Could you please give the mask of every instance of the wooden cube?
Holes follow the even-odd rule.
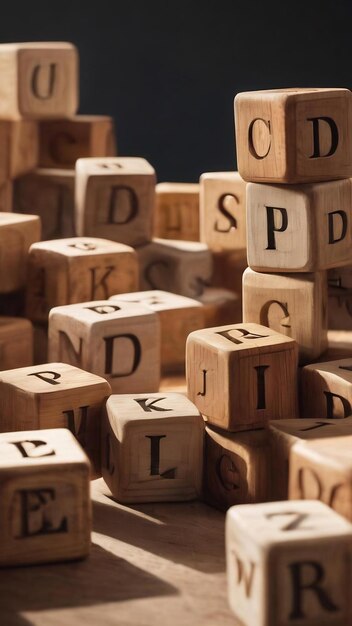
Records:
[[[203,305],[204,315],[204,328],[225,325],[233,323],[238,323],[242,321],[242,313],[241,298],[231,291],[227,289],[223,289],[215,287],[206,287],[203,293],[199,298],[199,302]]]
[[[242,303],[242,283],[243,273],[248,265],[246,252],[242,250],[234,250],[236,251],[213,252],[213,274],[211,280],[211,286],[221,288],[228,289],[235,293]]]
[[[338,360],[308,365],[303,368],[301,372],[301,411],[303,417],[311,417],[314,415],[329,419],[342,419],[352,415],[352,358],[348,358]]]
[[[115,241],[135,246],[149,242],[153,235],[153,213],[155,201],[155,189],[156,177],[155,172],[151,165],[144,159],[132,157],[113,157],[109,158],[98,158],[78,159],[76,166],[76,194],[75,198],[76,218],[76,229],[78,235],[106,237]]]
[[[0,178],[1,182],[11,179],[26,173],[37,167],[39,155],[38,125],[35,121],[22,119],[14,121],[0,121],[0,138],[2,147],[0,161]]]
[[[154,220],[154,236],[159,238],[192,241],[200,241],[199,196],[199,185],[192,183],[170,183],[164,182],[156,185],[155,209]]]
[[[248,264],[252,269],[263,272],[309,272],[343,266],[352,262],[352,181],[348,179],[303,186],[282,186],[251,184],[247,185],[247,224],[248,246]]]
[[[140,502],[192,500],[200,495],[202,475],[204,426],[202,418],[194,405],[182,394],[165,392],[165,393],[127,395],[113,395],[108,399],[102,438],[103,477],[113,495],[118,501],[127,503]]]
[[[0,212],[0,293],[4,294],[22,289],[26,283],[26,278],[28,262],[28,252],[32,244],[40,240],[41,228],[39,216],[33,215],[21,215],[10,213]]]
[[[350,582],[351,574],[350,565],[352,541],[352,526],[323,503],[312,501],[259,503],[233,507],[227,512],[226,527],[226,548],[228,596],[231,609],[245,626],[287,626],[295,624],[302,626],[324,625],[337,626],[347,626],[351,620]]]
[[[163,372],[169,372],[184,371],[185,367],[185,359],[186,341],[189,334],[193,331],[204,327],[204,307],[196,300],[168,292],[155,290],[133,293],[121,294],[111,297],[110,300],[120,301],[134,303],[139,303],[157,313],[160,321],[161,339],[161,367]]]
[[[256,91],[238,94],[235,99],[235,119],[238,169],[241,175],[245,180],[257,182],[270,182],[303,183],[350,177],[352,173],[352,149],[349,138],[352,132],[352,93],[347,89],[317,89],[283,89]]]
[[[0,566],[23,565],[70,560],[86,557],[90,551],[91,509],[89,489],[89,462],[83,451],[70,432],[65,429],[37,430],[0,434],[0,491],[1,497],[0,518]]]
[[[0,316],[0,370],[9,369],[20,367],[28,366],[33,364],[33,328],[30,320],[12,317],[4,317]]]
[[[74,212],[74,201],[75,171],[59,169],[37,169],[30,173],[17,179],[14,186],[14,211],[21,213],[27,213],[32,212],[40,217],[42,226],[42,241],[59,238],[73,237],[75,233]]]
[[[352,330],[352,264],[348,266],[332,269],[328,273],[328,328],[334,330]]]
[[[246,250],[246,183],[237,172],[212,172],[203,174],[200,178],[200,205],[201,227],[201,241],[207,244],[212,251]]]
[[[135,251],[128,246],[107,240],[95,238],[69,238],[42,242],[31,246],[28,263],[29,267],[27,298],[27,317],[36,322],[47,322],[48,313],[51,307],[89,301],[100,298],[108,299],[111,295],[121,292],[135,291],[138,287],[138,259]]]
[[[207,419],[209,423],[230,431],[250,430],[264,427],[269,419],[281,419],[298,417],[297,396],[297,378],[298,350],[296,342],[292,339],[258,324],[247,323],[211,328],[193,332],[188,336],[186,352],[186,373],[189,398]]]
[[[72,44],[64,42],[37,42],[33,43],[22,43],[0,44],[0,71],[3,78],[0,91],[0,119],[12,120],[23,117],[32,119],[65,117],[73,115],[78,107],[78,54],[76,49]]]
[[[152,243],[142,246],[137,249],[140,267],[140,290],[147,290],[155,289],[165,291],[170,291],[187,297],[194,298],[201,296],[204,291],[205,286],[209,284],[212,273],[212,259],[211,254],[206,245],[201,243],[161,239],[155,238]]]
[[[106,380],[91,373],[65,363],[56,363],[49,363],[9,370],[0,371],[0,432],[10,432],[20,430],[34,430],[44,428],[68,428],[76,437],[88,455],[92,463],[93,478],[100,475],[100,451],[99,438],[102,412],[106,401],[111,392],[110,386]]]
[[[226,510],[231,506],[238,504],[262,502],[267,500],[270,487],[270,472],[268,436],[266,430],[259,430],[234,434],[224,433],[219,429],[206,425],[205,434],[204,476],[203,481],[203,496],[206,502],[222,510]]]
[[[49,359],[63,361],[83,368],[105,378],[109,381],[114,393],[124,393],[153,392],[159,390],[160,376],[160,326],[158,315],[149,308],[130,302],[104,300],[100,301],[85,302],[81,304],[57,307],[50,311],[49,320]]]
[[[69,119],[42,121],[39,126],[40,145],[39,166],[45,168],[74,169],[78,158],[116,156],[116,146],[114,122],[110,116],[90,115],[77,115]]]
[[[325,271],[311,274],[269,274],[259,273],[247,268],[243,275],[243,321],[261,324],[292,338],[298,343],[300,364],[314,360],[328,348],[327,331],[327,279]]]

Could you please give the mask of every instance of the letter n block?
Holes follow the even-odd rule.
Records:
[[[292,501],[234,506],[228,511],[226,522],[226,551],[229,607],[245,626],[288,626],[292,624],[303,626],[323,625],[330,626],[343,626],[349,624],[351,619],[350,584],[350,566],[352,539],[352,526],[327,506],[317,501]]]
[[[80,446],[67,429],[35,430],[0,434],[0,495],[1,499],[0,516],[0,566],[25,565],[70,560],[86,557],[90,550],[91,514],[89,487],[89,461]]]
[[[352,93],[347,89],[276,89],[278,90],[257,91],[238,94],[235,99],[235,119],[238,169],[243,179],[254,182],[299,183],[348,178],[352,175],[352,150],[349,139],[352,131]]]
[[[200,495],[202,475],[204,425],[201,417],[195,406],[182,394],[167,392],[163,393],[129,395],[114,395],[108,400],[102,438],[103,476],[113,495],[118,501],[126,503],[162,501],[185,501],[194,499]]]
[[[298,355],[297,345],[294,340],[258,324],[247,323],[211,328],[193,332],[188,337],[186,351],[186,364],[188,395],[209,423],[230,431],[250,430],[264,427],[268,419],[281,419],[298,417],[297,398],[297,377]]]
[[[318,416],[323,419],[343,419],[352,415],[352,358],[308,365],[301,370],[301,411],[303,417],[307,417]]]
[[[351,202],[352,192],[351,179],[301,186],[284,186],[251,184],[247,185],[247,217],[248,263],[251,268],[260,272],[312,272],[351,264],[352,258],[351,248],[352,242],[351,219],[352,215]]]
[[[170,183],[164,182],[156,185],[156,199],[154,221],[154,235],[159,238],[192,241],[199,241],[200,235],[199,194],[199,185],[192,183]]]
[[[41,230],[40,219],[35,215],[20,215],[13,213],[4,213],[0,212],[0,294],[7,294],[7,293],[21,290],[26,284],[28,261],[28,252],[32,244],[40,240]]]
[[[79,236],[91,236],[106,237],[115,241],[134,246],[144,244],[150,241],[153,235],[153,215],[155,200],[155,190],[156,178],[154,169],[145,159],[130,157],[113,157],[109,158],[98,158],[78,159],[76,166],[76,231]]]

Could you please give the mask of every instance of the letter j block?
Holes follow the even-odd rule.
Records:
[[[230,431],[250,430],[264,427],[269,419],[281,419],[298,417],[297,397],[297,381],[298,347],[294,340],[259,324],[248,323],[211,328],[192,332],[188,337],[186,349],[186,363],[188,395],[209,423]]]

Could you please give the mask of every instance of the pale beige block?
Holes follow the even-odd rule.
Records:
[[[25,286],[28,263],[28,252],[31,245],[40,240],[41,230],[40,219],[35,215],[20,215],[12,213],[0,212],[0,293],[5,294],[19,290]]]
[[[0,434],[0,491],[2,504],[0,508],[0,566],[34,564],[70,560],[86,557],[90,552],[91,509],[89,489],[89,479],[90,465],[87,457],[70,432],[65,429],[39,430]]]
[[[323,418],[333,419],[337,418],[342,419],[352,415],[352,358],[346,358],[337,360],[313,364],[305,366],[301,371],[301,411],[303,417],[312,417],[312,415],[317,415]]]
[[[192,241],[200,241],[199,192],[199,184],[191,183],[180,183],[164,182],[156,185],[155,207],[154,220],[154,236],[159,238]]]
[[[31,322],[27,319],[12,317],[6,317],[0,316],[0,370],[9,369],[28,366],[33,364],[33,328]]]

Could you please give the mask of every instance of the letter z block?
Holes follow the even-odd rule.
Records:
[[[298,417],[297,396],[297,376],[298,354],[296,341],[263,326],[249,323],[211,328],[193,332],[188,337],[186,351],[186,364],[188,395],[209,423],[230,431],[250,430],[264,427],[268,419],[281,419]]]
[[[38,430],[0,434],[0,566],[25,565],[70,560],[86,557],[90,550],[91,514],[89,487],[89,462],[83,451],[70,432],[65,429]]]
[[[348,358],[329,362],[312,364],[304,367],[301,372],[301,409],[302,417],[307,417],[318,416],[323,419],[343,419],[352,415],[352,358]]]
[[[118,501],[126,503],[162,501],[185,501],[194,499],[200,495],[202,476],[204,426],[202,418],[194,405],[182,394],[166,392],[165,393],[129,395],[114,395],[108,400],[102,438],[103,458],[103,476],[113,495]]]
[[[352,554],[352,526],[328,507],[320,502],[299,500],[294,502],[277,502],[234,506],[227,512],[226,527],[226,551],[229,607],[245,626],[287,626],[295,624],[302,626],[324,625],[329,626],[347,626],[351,619],[350,584],[350,561]]]

